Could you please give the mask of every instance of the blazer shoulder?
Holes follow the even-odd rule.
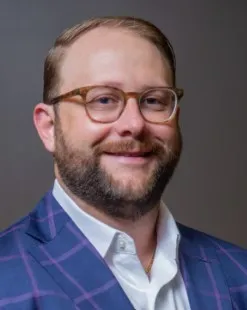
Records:
[[[28,252],[29,243],[28,241],[28,237],[26,233],[26,228],[29,223],[29,216],[26,216],[6,229],[0,233],[0,300],[2,301],[13,295],[15,296],[19,296],[27,292],[32,292],[32,284],[29,278],[28,268],[33,269],[34,263]],[[17,283],[17,285],[13,284]]]
[[[29,217],[27,216],[17,222],[13,224],[6,229],[0,232],[0,275],[1,273],[0,282],[3,274],[9,272],[9,267],[16,269],[18,265],[22,265],[22,259],[25,254],[25,231],[27,226],[29,222]]]
[[[217,257],[221,264],[223,269],[228,268],[228,275],[233,270],[240,272],[244,275],[245,273],[245,281],[247,281],[247,249],[244,248],[235,244],[213,236],[204,232],[185,226],[181,224],[178,224],[178,227],[182,236],[190,239],[194,244],[199,245],[206,247],[214,248]]]
[[[242,247],[200,231],[192,228],[187,227],[181,224],[177,224],[180,231],[182,238],[187,241],[190,246],[193,245],[192,248],[198,249],[195,251],[200,254],[200,249],[204,247],[204,251],[208,253],[213,253],[214,259],[214,263],[217,264],[222,272],[223,277],[222,278],[227,284],[232,301],[235,306],[239,309],[247,309],[247,296],[246,292],[247,274],[247,250]],[[219,274],[215,279],[217,284],[218,278]]]
[[[25,231],[29,224],[29,215],[27,215],[4,230],[0,232],[0,256],[4,255],[4,253],[7,254],[11,254],[11,253],[17,244],[18,240],[22,239],[22,237],[25,233]]]
[[[233,243],[220,238],[216,237],[212,235],[193,228],[184,225],[180,223],[177,223],[180,232],[182,236],[184,236],[194,242],[196,242],[203,245],[206,243],[207,245],[211,245],[213,247],[218,251],[224,252],[228,250],[233,250],[238,253],[238,251],[247,255],[247,250],[240,246]]]

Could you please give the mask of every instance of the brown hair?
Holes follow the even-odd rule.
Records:
[[[166,36],[155,26],[151,23],[142,19],[133,17],[105,17],[93,18],[86,21],[64,31],[56,40],[53,47],[50,50],[46,58],[44,66],[44,78],[43,101],[48,102],[54,97],[58,95],[57,91],[59,84],[59,66],[68,47],[80,37],[87,32],[98,27],[121,28],[132,31],[154,44],[160,51],[164,58],[168,63],[172,72],[173,86],[176,84],[176,62],[174,52],[171,44]]]

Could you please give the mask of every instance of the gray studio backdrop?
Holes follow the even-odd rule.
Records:
[[[130,0],[79,1],[67,0],[37,1],[29,0],[0,0],[0,87],[1,101],[0,124],[1,157],[0,166],[1,175],[0,192],[0,229],[3,229],[31,210],[40,198],[53,184],[52,158],[44,150],[32,125],[32,111],[34,106],[42,97],[42,74],[44,58],[55,38],[63,29],[92,16],[105,15],[133,15],[145,18],[153,22],[163,30],[173,43],[177,56],[178,86],[185,88],[185,96],[181,103],[181,123],[184,139],[184,152],[177,172],[165,194],[165,200],[178,221],[243,246],[247,248],[247,206],[246,187],[247,131],[246,127],[247,113],[247,1],[205,0],[142,0],[138,1]]]

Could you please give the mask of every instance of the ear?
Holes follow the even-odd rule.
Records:
[[[55,144],[54,127],[55,115],[54,111],[53,106],[48,105],[43,103],[38,103],[34,109],[33,116],[33,121],[40,138],[42,141],[45,147],[49,152],[53,153],[55,149]]]

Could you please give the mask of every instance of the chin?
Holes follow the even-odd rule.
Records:
[[[148,176],[147,173],[137,173],[133,172],[131,173],[125,173],[124,175],[120,174],[119,177],[115,175],[112,176],[112,180],[113,182],[120,192],[123,191],[128,195],[128,193],[133,193],[134,196],[138,195],[138,193],[143,193],[150,185],[151,175]]]
[[[113,179],[114,180],[123,184],[127,184],[139,187],[138,183],[139,184],[143,184],[148,183],[148,182],[152,176],[152,172],[146,170],[146,171],[134,169],[125,169],[124,171],[116,170],[118,171],[114,173],[110,173]]]

